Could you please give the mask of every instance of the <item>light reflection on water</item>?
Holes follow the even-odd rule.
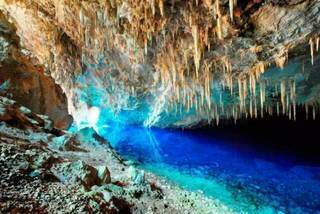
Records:
[[[99,130],[100,134],[106,138],[122,156],[136,162],[143,168],[165,177],[183,187],[190,190],[200,190],[205,194],[219,200],[237,211],[265,213],[273,213],[280,211],[287,213],[320,213],[320,167],[303,166],[292,161],[284,155],[273,155],[247,146],[243,143],[246,139],[239,139],[237,143],[226,140],[220,140],[207,133],[202,132],[152,129],[147,129],[133,126],[127,127],[114,127]]]

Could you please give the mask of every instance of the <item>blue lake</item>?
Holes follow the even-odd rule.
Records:
[[[202,191],[205,195],[217,199],[237,212],[250,213],[320,213],[320,165],[299,161],[292,156],[273,150],[267,150],[251,146],[245,137],[232,138],[216,136],[209,131],[193,131],[150,129],[132,126],[128,127],[104,128],[99,130],[100,134],[106,138],[123,157],[134,161],[142,168],[164,177],[186,189],[194,191]]]

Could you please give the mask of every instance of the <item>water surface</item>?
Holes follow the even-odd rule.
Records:
[[[226,134],[212,133],[212,130],[192,131],[149,129],[131,126],[129,127],[117,127],[100,129],[100,133],[108,140],[121,155],[128,159],[133,160],[142,168],[149,170],[189,190],[202,192],[206,195],[219,200],[236,211],[249,213],[320,213],[320,165],[310,162],[274,148],[266,149],[257,143],[253,147],[247,136],[225,136]]]

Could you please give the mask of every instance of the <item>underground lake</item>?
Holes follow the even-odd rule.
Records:
[[[147,128],[136,126],[115,126],[99,129],[98,133],[105,137],[117,151],[120,155],[133,162],[141,168],[155,173],[186,189],[193,191],[199,191],[210,197],[217,199],[237,212],[248,213],[318,213],[320,208],[320,159],[319,155],[320,147],[319,143],[315,138],[319,130],[319,122],[306,121],[294,122],[283,119],[270,118],[263,121],[240,122],[236,125],[226,125],[222,127],[209,127],[190,130],[161,129]]]

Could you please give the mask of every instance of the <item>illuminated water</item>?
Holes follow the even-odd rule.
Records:
[[[271,150],[267,151],[249,146],[245,143],[246,139],[240,138],[232,139],[215,137],[208,131],[197,132],[193,131],[176,131],[153,129],[152,130],[138,127],[125,127],[117,128],[103,128],[99,132],[108,139],[119,153],[127,159],[133,160],[143,168],[165,177],[169,180],[187,189],[195,191],[199,190],[208,196],[216,198],[236,211],[248,213],[320,213],[320,167],[313,164],[298,162],[293,158],[284,154],[278,154]]]

